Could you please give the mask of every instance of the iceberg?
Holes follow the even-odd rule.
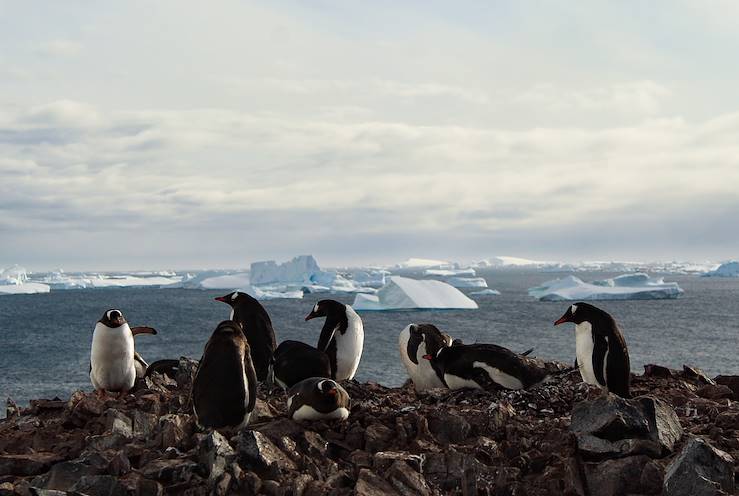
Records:
[[[587,283],[572,275],[559,279],[548,281],[539,286],[528,289],[529,295],[543,301],[603,300],[654,299],[671,299],[676,298],[684,292],[676,282],[664,282],[663,278],[652,278],[643,272],[618,276],[614,278]]]
[[[707,272],[702,275],[705,277],[739,277],[739,261],[733,260],[722,264],[715,269]]]
[[[368,284],[362,284],[356,279],[350,279],[335,271],[322,270],[312,255],[301,255],[279,265],[274,261],[263,261],[251,263],[250,274],[251,284],[256,287],[260,287],[275,291],[293,291],[299,289],[312,293],[328,292],[349,293],[365,292],[372,293],[376,291],[371,286],[381,287],[377,283],[384,280],[384,275],[377,275],[374,279],[368,272],[366,276]],[[361,272],[359,277],[365,277]]]
[[[485,288],[488,286],[486,280],[481,277],[474,277],[470,278],[464,277],[450,277],[442,279],[443,281],[457,288]]]
[[[473,277],[477,275],[474,268],[466,268],[464,269],[427,269],[422,273],[426,276],[450,277],[456,276],[469,276]]]
[[[425,309],[477,309],[479,305],[457,289],[450,285],[441,281],[433,280],[419,280],[398,276],[390,276],[386,284],[375,294],[357,294],[352,306],[356,310],[365,311]]]
[[[489,296],[500,295],[500,291],[493,289],[488,288],[483,290],[470,292],[469,295],[472,296],[486,296],[491,295]]]
[[[50,289],[49,285],[35,282],[30,282],[28,276],[26,269],[17,265],[15,265],[4,269],[0,269],[0,295],[19,294],[27,294],[48,293]]]
[[[424,269],[429,268],[448,269],[452,269],[456,268],[456,264],[446,261],[430,259],[414,258],[410,258],[395,265],[397,269]]]
[[[182,281],[182,276],[161,276],[157,275],[149,276],[141,276],[126,274],[105,274],[101,273],[95,274],[67,274],[61,269],[58,271],[49,273],[38,279],[39,282],[49,285],[54,290],[77,289],[91,288],[96,289],[112,288],[135,287],[145,287],[149,286],[160,287],[172,285]]]
[[[386,280],[386,276],[390,275],[389,271],[378,269],[369,269],[365,270],[355,270],[350,272],[349,274],[351,278],[357,285],[367,288],[380,288],[385,285]]]

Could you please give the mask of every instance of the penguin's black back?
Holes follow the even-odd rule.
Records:
[[[594,344],[593,355],[593,367],[596,378],[601,384],[606,385],[609,391],[624,398],[630,398],[630,362],[627,345],[616,321],[610,314],[592,305],[579,303],[578,308],[578,313],[587,305],[588,310],[587,317],[591,325]],[[605,378],[603,374],[604,366],[605,359]]]
[[[544,368],[535,361],[501,346],[490,344],[458,344],[453,346],[443,348],[432,364],[442,380],[445,373],[473,380],[485,388],[493,388],[497,386],[482,369],[474,366],[474,362],[481,362],[519,380],[525,389],[544,380],[547,374]]]
[[[286,340],[281,343],[274,352],[273,370],[274,376],[288,388],[306,379],[314,377],[321,377],[328,378],[331,374],[330,360],[327,354],[305,343],[292,340]]]
[[[233,307],[234,311],[233,319],[241,325],[249,343],[253,365],[257,375],[257,379],[261,382],[267,379],[271,357],[276,347],[275,334],[270,317],[265,308],[255,298],[243,292]]]

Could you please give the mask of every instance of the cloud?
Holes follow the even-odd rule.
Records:
[[[83,49],[83,45],[80,43],[72,40],[60,39],[56,39],[39,44],[36,49],[36,52],[43,55],[55,57],[70,57],[78,55]]]

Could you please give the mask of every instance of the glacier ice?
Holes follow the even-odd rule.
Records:
[[[387,284],[378,290],[377,294],[357,294],[353,306],[354,310],[396,310],[419,309],[477,309],[479,305],[457,289],[450,285],[441,281],[433,280],[419,280],[398,276],[390,276],[387,280]]]
[[[456,276],[468,276],[472,277],[476,276],[475,268],[466,268],[464,269],[427,269],[422,273],[427,276],[451,277]]]
[[[587,283],[572,275],[559,279],[549,281],[528,290],[529,295],[543,301],[599,300],[655,299],[666,299],[677,298],[683,291],[676,282],[664,282],[663,278],[652,278],[646,274],[640,273],[622,275],[614,278]]]
[[[739,261],[731,261],[723,263],[715,269],[705,273],[703,276],[708,277],[739,277]]]
[[[430,259],[416,258],[410,258],[395,265],[397,269],[424,269],[428,268],[449,269],[457,268],[456,264],[446,261]]]
[[[0,269],[0,295],[19,294],[26,294],[47,293],[51,290],[48,285],[36,282],[30,282],[26,269],[17,265],[15,265],[4,269]]]
[[[489,296],[500,295],[500,291],[493,289],[488,288],[478,291],[474,291],[469,293],[470,296],[486,296],[491,295]]]

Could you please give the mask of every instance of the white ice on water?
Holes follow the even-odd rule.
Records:
[[[549,281],[528,290],[529,295],[543,301],[601,300],[654,299],[664,299],[677,298],[683,291],[676,282],[664,282],[663,278],[653,278],[643,273],[635,273],[622,275],[614,278],[587,283],[572,275],[559,279]]]
[[[488,288],[478,291],[474,291],[469,293],[470,296],[490,296],[501,295],[500,291],[493,289]]]
[[[0,295],[19,294],[25,294],[48,293],[51,288],[46,284],[30,281],[26,269],[17,265],[0,269]]]
[[[477,309],[478,305],[457,289],[446,283],[434,280],[417,280],[399,276],[390,276],[386,284],[375,294],[357,294],[353,306],[357,310],[398,310],[421,309]]]
[[[732,261],[727,262],[723,263],[718,267],[714,270],[705,273],[703,276],[708,277],[739,277],[739,261]]]

